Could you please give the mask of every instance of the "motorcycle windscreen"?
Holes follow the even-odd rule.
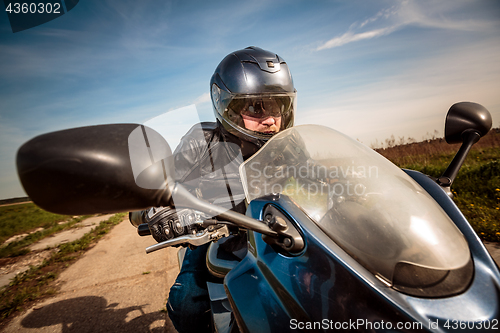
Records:
[[[445,212],[423,188],[399,168],[373,150],[334,130],[319,125],[303,125],[286,130],[277,134],[256,154],[239,167],[247,202],[267,194],[280,193],[288,196],[309,215],[312,220],[333,240],[354,258],[379,278],[396,289],[420,296],[436,296],[460,292],[466,287],[472,275],[470,252],[465,238]],[[433,291],[435,286],[447,279],[446,291]]]

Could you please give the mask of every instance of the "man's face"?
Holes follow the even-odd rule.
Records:
[[[253,131],[267,134],[271,134],[279,132],[281,125],[281,116],[277,117],[270,116],[265,118],[255,118],[248,116],[242,115],[243,120],[245,128]]]
[[[279,132],[281,125],[281,109],[274,99],[261,99],[247,100],[240,113],[244,123],[245,128],[257,132],[271,134]]]

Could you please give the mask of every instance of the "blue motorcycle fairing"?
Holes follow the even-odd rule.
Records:
[[[269,200],[263,198],[252,201],[247,211],[248,215],[262,220],[262,212],[267,204],[272,204],[285,214],[294,225],[301,225],[300,230],[306,240],[306,246],[303,252],[297,255],[289,256],[278,253],[269,245],[262,240],[261,234],[249,232],[249,252],[239,265],[226,275],[224,282],[241,330],[245,332],[296,332],[311,326],[314,331],[330,330],[338,327],[358,331],[369,331],[385,322],[385,327],[391,325],[392,329],[376,331],[395,332],[394,328],[399,322],[404,327],[397,332],[409,332],[416,331],[405,327],[422,327],[402,310],[392,305],[389,297],[374,291],[381,289],[393,293],[397,293],[386,286],[340,248],[327,236],[285,195]],[[363,276],[356,272],[364,271]],[[337,256],[341,251],[343,256]]]
[[[492,326],[496,320],[498,326],[500,295],[500,275],[498,269],[468,223],[454,203],[439,186],[426,176],[414,171],[405,171],[413,178],[435,199],[463,233],[469,244],[474,264],[474,277],[468,289],[460,295],[443,298],[422,298],[406,295],[393,289],[385,284],[350,256],[318,228],[316,224],[286,196],[265,197],[251,202],[246,215],[262,220],[262,213],[268,204],[274,205],[298,228],[304,237],[306,246],[302,253],[294,256],[288,256],[278,253],[262,240],[261,234],[249,232],[249,251],[243,261],[227,275],[224,282],[240,328],[246,332],[292,332],[310,329],[314,331],[324,331],[337,328],[342,328],[362,332],[399,332],[426,331],[435,332],[460,331],[460,326],[454,326],[453,322],[488,322]]]

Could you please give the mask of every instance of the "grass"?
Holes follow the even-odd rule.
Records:
[[[24,309],[40,298],[47,297],[57,292],[57,289],[52,286],[51,282],[55,280],[62,271],[75,261],[88,249],[102,237],[110,231],[112,227],[121,222],[126,215],[125,213],[120,213],[115,215],[106,221],[101,222],[98,226],[85,235],[80,239],[72,242],[59,245],[56,252],[47,260],[37,267],[32,267],[23,274],[18,274],[6,288],[0,291],[0,320],[4,326],[6,320],[15,313]]]
[[[79,217],[70,218],[66,223],[62,224],[57,224],[50,226],[46,229],[32,233],[18,241],[14,241],[10,243],[5,246],[0,247],[0,258],[14,257],[26,254],[31,251],[26,247],[42,239],[50,236],[54,234],[63,230],[68,229],[72,227],[77,223],[90,216],[77,216]]]
[[[28,234],[27,236],[17,241],[11,242],[6,245],[0,245],[0,258],[13,257],[20,256],[31,252],[27,247],[35,242],[61,231],[72,227],[77,223],[90,216],[81,216],[73,217],[65,215],[61,215],[48,212],[40,208],[33,203],[26,203],[24,204],[18,204],[0,207],[0,243],[4,243],[8,239],[15,235]],[[33,231],[39,228],[44,229],[33,233]]]
[[[500,242],[500,129],[493,129],[488,135],[483,138],[472,148],[451,189],[454,195],[454,200],[480,238],[489,241]],[[434,177],[438,177],[442,175],[458,150],[459,145],[447,145],[442,138],[419,143],[415,143],[376,150],[400,167],[419,171]]]
[[[31,203],[25,203],[0,207],[0,243],[15,235],[26,233],[41,227],[45,229],[55,227],[59,222],[67,220],[71,218],[70,216],[55,214],[46,211]]]

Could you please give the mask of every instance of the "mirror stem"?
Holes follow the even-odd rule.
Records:
[[[469,152],[473,145],[479,140],[481,136],[477,131],[473,130],[467,130],[462,133],[463,142],[459,150],[450,164],[442,176],[438,178],[438,182],[441,186],[446,187],[450,187],[457,175],[459,170],[464,162]]]
[[[237,212],[232,211],[209,203],[194,196],[183,186],[177,183],[176,183],[172,191],[171,199],[169,205],[172,204],[172,199],[174,207],[182,207],[195,209],[220,218],[227,221],[232,222],[237,226],[249,229],[273,237],[277,237],[278,233],[273,230],[264,222],[259,221]]]

